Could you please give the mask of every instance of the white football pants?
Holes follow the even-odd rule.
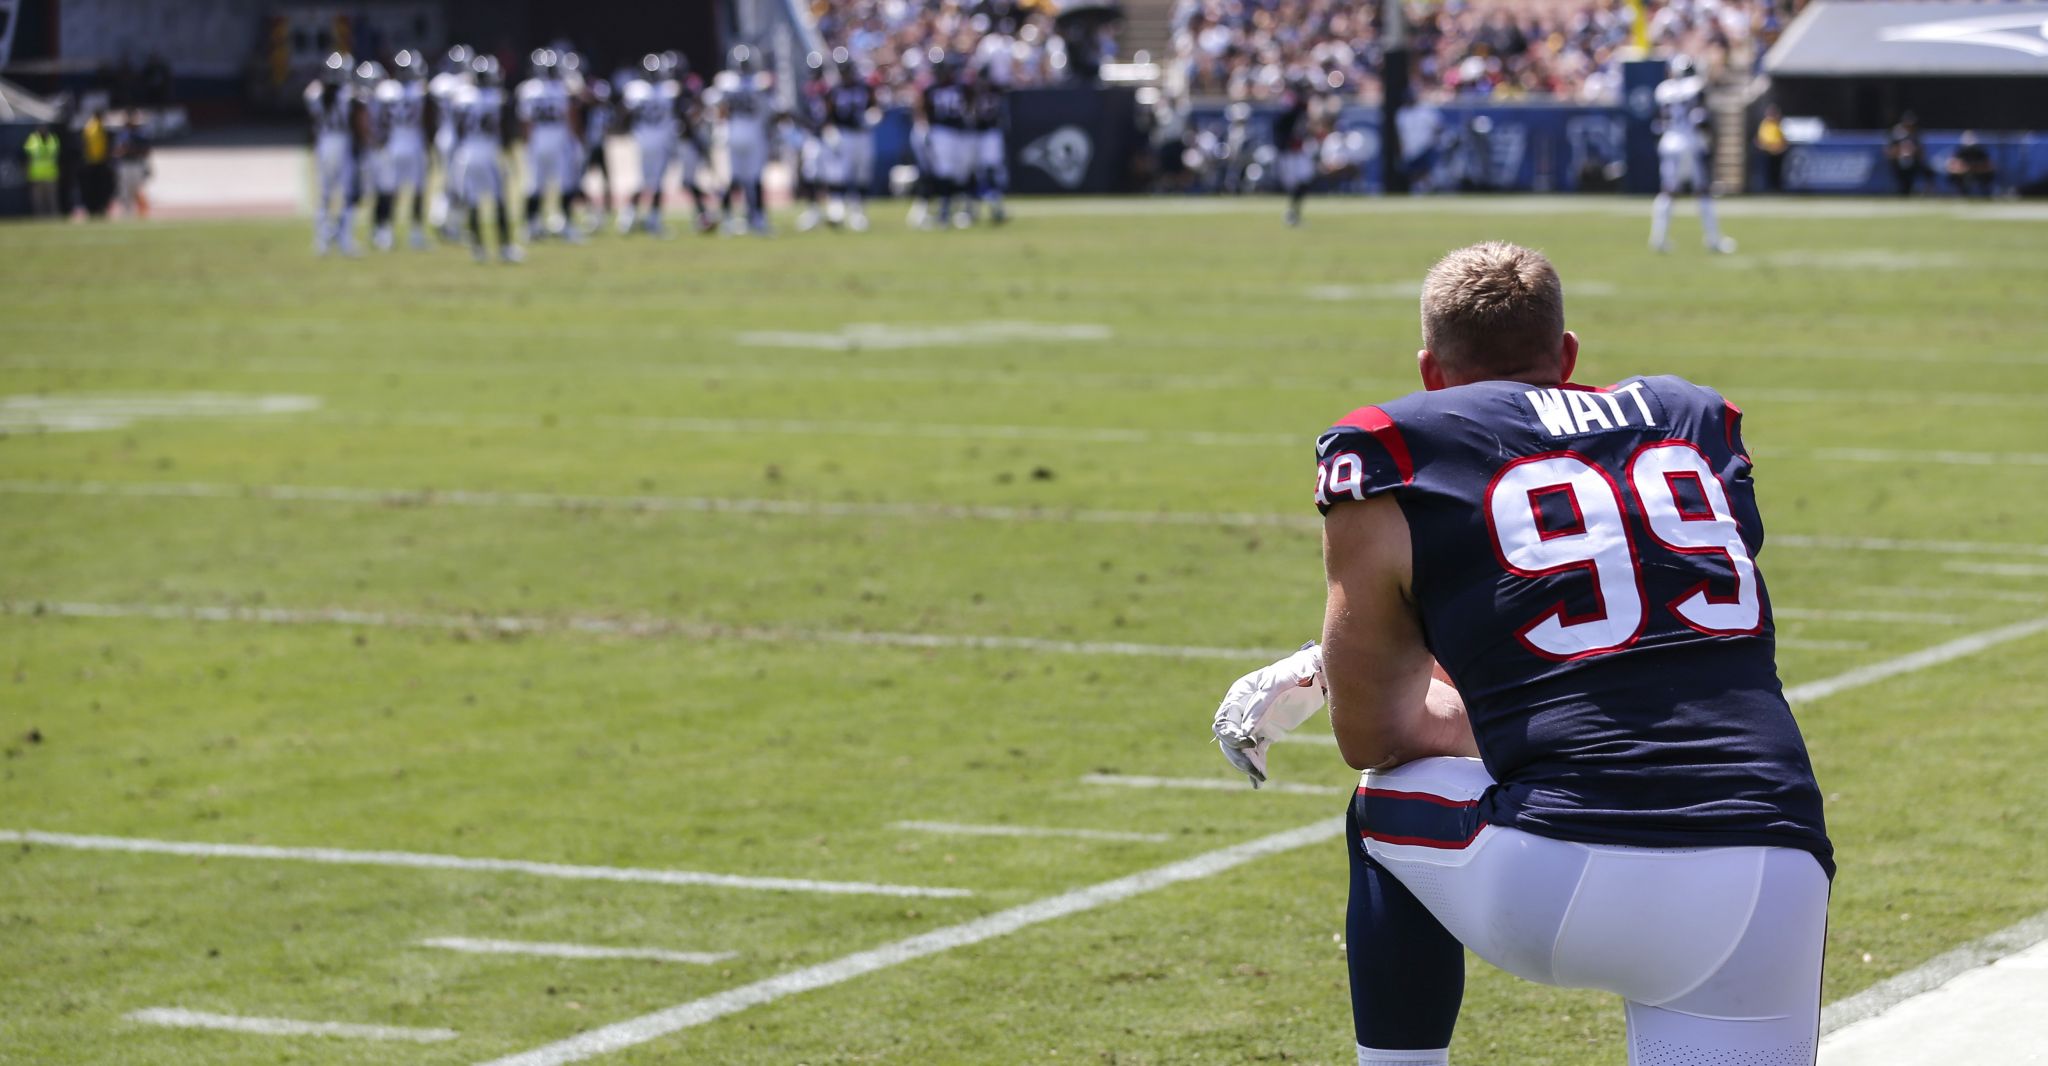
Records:
[[[1625,998],[1630,1066],[1813,1066],[1817,1052],[1821,968],[1830,882],[1816,858],[1806,851],[1776,847],[1651,849],[1570,842],[1488,825],[1463,847],[1389,843],[1374,839],[1363,819],[1367,854],[1404,884],[1461,943],[1487,961],[1518,976],[1551,985],[1608,990]],[[1454,806],[1476,800],[1494,783],[1477,758],[1428,758],[1389,771],[1365,773],[1361,788],[1436,797]]]

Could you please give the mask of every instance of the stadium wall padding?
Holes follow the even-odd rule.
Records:
[[[1400,113],[1405,164],[1414,191],[1570,192],[1592,183],[1592,176],[1626,159],[1629,142],[1628,116],[1621,107],[1588,105],[1459,103],[1410,107]],[[1375,194],[1382,191],[1378,164],[1380,115],[1376,108],[1344,108],[1335,124],[1357,173],[1322,179],[1319,191]],[[1278,106],[1253,107],[1245,127],[1251,157],[1261,165],[1247,188],[1277,189],[1272,174],[1272,129]],[[1230,121],[1222,104],[1195,108],[1189,118],[1190,127],[1227,139]],[[1223,191],[1214,184],[1202,191]]]
[[[1862,195],[1896,194],[1895,173],[1886,154],[1887,137],[1883,132],[1830,132],[1812,143],[1790,146],[1785,160],[1785,185],[1787,192]],[[1980,140],[1990,152],[1999,189],[2016,189],[2031,195],[2048,194],[2048,134],[2022,133],[2018,134],[1981,134]],[[1956,191],[1945,175],[1945,167],[1960,143],[1961,131],[1922,131],[1926,163],[1935,177],[1921,182],[1922,191],[1953,195]]]

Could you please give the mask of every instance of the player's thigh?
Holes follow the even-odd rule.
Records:
[[[759,180],[765,166],[766,146],[764,141],[749,138],[729,141],[728,150],[729,163],[734,182],[744,185],[751,184]]]
[[[461,183],[464,199],[473,204],[488,199],[503,200],[503,176],[500,163],[494,152],[478,148],[469,151],[463,165],[463,179]]]
[[[1418,760],[1391,771],[1366,773],[1354,805],[1366,852],[1405,885],[1457,939],[1490,963],[1528,979],[1553,983],[1552,946],[1587,864],[1586,846],[1479,823],[1476,807],[1493,782],[1477,758],[1435,758]]]
[[[1660,191],[1669,194],[1676,194],[1683,191],[1687,176],[1687,169],[1684,162],[1684,152],[1660,152],[1659,159]]]
[[[845,134],[843,138],[847,153],[849,183],[866,184],[872,176],[874,161],[874,144],[872,134],[864,131]]]

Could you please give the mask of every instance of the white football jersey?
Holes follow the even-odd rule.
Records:
[[[330,99],[323,84],[317,81],[308,86],[305,95],[308,112],[320,139],[346,138],[351,134],[353,105],[356,99],[354,86],[342,85],[335,89]]]
[[[725,71],[718,74],[713,83],[716,101],[725,110],[728,141],[739,140],[765,144],[772,103],[768,76],[758,73],[745,77],[735,71]]]
[[[1659,142],[1659,151],[1663,153],[1698,152],[1702,146],[1699,128],[1706,118],[1704,102],[1705,78],[1696,75],[1688,77],[1667,79],[1656,87],[1654,96],[1663,130]]]
[[[566,125],[570,117],[571,105],[570,89],[562,79],[537,78],[525,81],[517,88],[516,105],[520,119],[537,127]]]
[[[426,105],[426,87],[417,81],[407,82],[391,79],[378,83],[371,101],[371,119],[378,141],[408,149],[423,146]]]
[[[452,99],[457,132],[464,139],[496,145],[502,133],[504,102],[502,91],[496,88],[481,88],[473,86],[464,86]]]
[[[449,72],[434,75],[427,84],[427,94],[433,100],[438,111],[437,136],[452,138],[455,133],[455,99],[462,89],[470,85],[470,81],[465,75]]]
[[[680,84],[672,79],[656,83],[641,79],[635,79],[627,84],[622,93],[623,108],[628,115],[631,128],[636,136],[654,138],[676,136],[678,132],[677,105],[681,90]]]

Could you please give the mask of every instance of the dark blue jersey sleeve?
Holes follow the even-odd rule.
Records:
[[[1361,500],[1413,483],[1415,473],[1412,455],[1401,432],[1391,416],[1378,406],[1366,406],[1353,411],[1317,439],[1318,466],[1315,501],[1319,511],[1326,515],[1333,505],[1348,500]]]

